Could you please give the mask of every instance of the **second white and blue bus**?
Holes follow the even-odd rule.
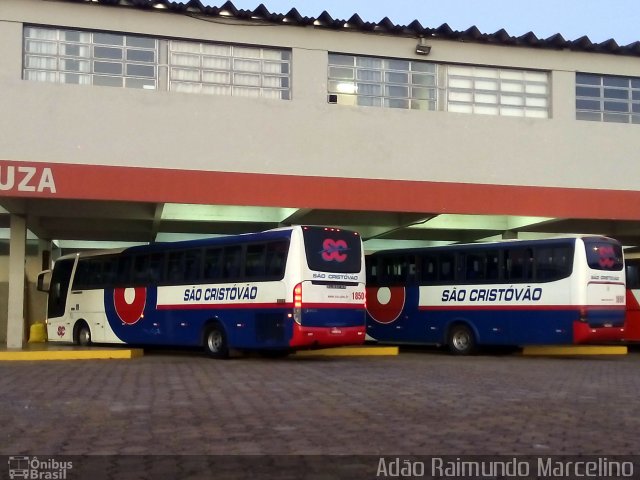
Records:
[[[38,287],[48,292],[47,332],[49,341],[72,342],[82,345],[93,343],[112,343],[142,345],[201,346],[213,357],[227,357],[232,349],[284,353],[299,349],[360,344],[365,340],[365,288],[364,259],[361,238],[357,232],[334,228],[311,226],[294,226],[257,233],[181,242],[161,243],[100,252],[71,254],[56,260],[52,272],[42,272]]]
[[[624,338],[625,304],[625,274],[622,247],[617,240],[600,236],[572,236],[540,240],[519,240],[380,251],[366,256],[367,286],[367,333],[369,338],[383,343],[447,345],[454,354],[471,354],[480,346],[566,345],[571,344],[611,342]]]

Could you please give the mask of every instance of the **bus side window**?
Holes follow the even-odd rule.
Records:
[[[174,252],[169,252],[168,257],[167,264],[167,282],[171,284],[174,283],[181,283],[184,279],[184,262],[185,252],[181,251]]]
[[[488,282],[497,281],[500,279],[500,251],[488,251],[486,255],[486,273],[485,277]]]
[[[421,260],[421,278],[423,284],[433,284],[437,282],[438,273],[437,272],[437,257],[432,255],[424,255]]]
[[[164,253],[154,253],[150,255],[148,268],[145,273],[146,278],[146,282],[153,284],[157,284],[163,281],[165,266],[165,257]]]
[[[107,257],[103,263],[102,286],[110,286],[114,284],[116,278],[117,262],[116,257]]]
[[[219,281],[222,277],[222,268],[221,264],[222,260],[222,248],[210,248],[205,251],[204,266],[204,279],[209,280]]]
[[[412,284],[416,284],[418,279],[417,272],[417,263],[416,256],[411,255],[406,258],[406,266],[407,270],[406,275],[406,279],[407,283]]]
[[[440,253],[438,260],[438,278],[441,283],[443,281],[448,282],[455,280],[455,255],[451,253]]]
[[[149,255],[139,255],[134,258],[133,273],[133,283],[139,285],[146,284],[147,280],[147,270],[149,267],[150,258]]]
[[[627,289],[640,289],[640,274],[638,264],[629,264],[629,262],[626,266],[626,277]]]
[[[284,276],[288,251],[289,243],[288,241],[274,241],[276,242],[271,242],[267,245],[266,258],[266,277],[273,280],[281,280]]]
[[[116,282],[119,285],[129,285],[131,282],[131,275],[132,257],[128,256],[123,256],[118,259]]]
[[[465,280],[471,282],[483,281],[485,276],[485,257],[483,253],[467,253],[465,260]]]
[[[256,244],[252,245],[248,245],[246,250],[245,271],[244,273],[246,278],[260,278],[265,276],[266,256],[266,244]]]
[[[365,264],[367,284],[372,285],[377,285],[378,281],[378,264],[377,266],[378,257],[366,256],[365,259]]]
[[[187,250],[185,254],[184,273],[184,280],[188,282],[194,283],[201,280],[202,262],[202,250],[200,249]]]
[[[568,276],[572,273],[573,249],[568,246],[556,246],[536,249],[535,254],[535,276],[537,281],[551,281],[560,279]]]
[[[242,246],[239,245],[235,246],[229,246],[224,248],[223,267],[223,279],[236,279],[240,277],[242,260]]]
[[[532,279],[532,268],[533,254],[531,248],[510,248],[505,251],[505,273],[504,278],[509,281],[516,282],[525,282]]]

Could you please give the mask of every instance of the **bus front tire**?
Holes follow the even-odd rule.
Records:
[[[76,343],[80,346],[87,346],[91,345],[91,331],[86,323],[83,323],[78,326],[77,330],[76,339]]]
[[[205,332],[204,339],[204,347],[205,351],[210,357],[222,359],[230,357],[225,333],[221,326],[215,324],[208,327]]]
[[[450,352],[456,355],[470,355],[476,352],[476,342],[474,334],[470,327],[464,324],[458,324],[451,327],[448,338],[448,345]]]

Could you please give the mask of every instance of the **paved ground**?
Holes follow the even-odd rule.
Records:
[[[617,357],[579,358],[545,358],[502,355],[455,357],[433,350],[414,350],[395,357],[297,358],[275,359],[249,358],[215,361],[195,353],[154,352],[140,359],[54,362],[0,362],[0,455],[186,455],[494,455],[629,455],[637,453],[640,428],[640,351]]]

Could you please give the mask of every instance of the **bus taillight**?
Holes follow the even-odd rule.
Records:
[[[294,305],[293,314],[294,321],[299,324],[301,324],[302,295],[302,283],[298,283],[294,288],[293,295],[293,301]]]

